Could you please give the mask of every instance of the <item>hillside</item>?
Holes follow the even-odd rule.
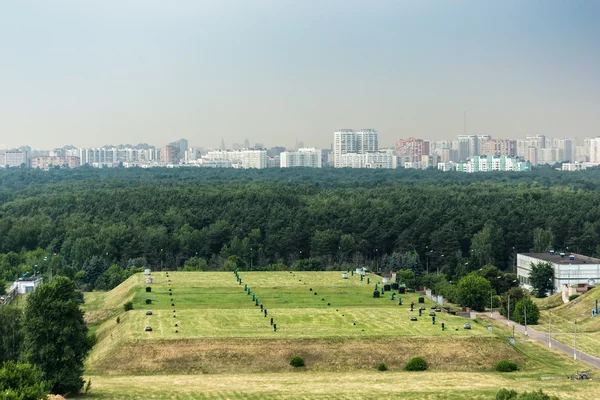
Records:
[[[447,370],[490,370],[499,359],[507,358],[522,362],[522,357],[507,344],[478,323],[473,323],[473,330],[463,330],[465,319],[438,312],[435,326],[429,316],[431,301],[425,300],[426,312],[415,322],[410,321],[410,315],[418,316],[418,306],[411,314],[410,301],[419,302],[416,294],[404,295],[401,307],[388,291],[380,298],[373,298],[374,281],[369,284],[355,276],[341,280],[341,272],[304,272],[240,273],[244,283],[269,311],[266,318],[231,272],[171,272],[169,278],[166,273],[153,273],[152,292],[146,293],[143,275],[137,274],[96,302],[111,311],[110,317],[97,327],[98,343],[88,360],[89,371],[96,373],[118,374],[123,373],[146,374],[174,373],[279,372],[289,369],[289,358],[296,353],[302,354],[313,369],[331,371],[371,368],[384,359],[391,368],[400,369],[411,356],[420,355],[429,357],[432,369]],[[133,299],[134,310],[125,313],[121,309],[123,302]],[[270,323],[271,317],[277,326],[276,333]],[[152,326],[153,332],[144,332],[145,326]],[[152,299],[152,305],[146,305],[146,299]],[[440,329],[443,321],[447,330]]]
[[[600,288],[596,287],[568,303],[552,308],[544,310],[544,308],[540,307],[541,312],[540,325],[537,329],[547,332],[551,331],[553,338],[561,342],[572,346],[574,342],[575,321],[577,325],[577,346],[580,350],[596,356],[600,358],[600,316],[592,317],[591,311],[595,306],[596,299],[600,299]]]

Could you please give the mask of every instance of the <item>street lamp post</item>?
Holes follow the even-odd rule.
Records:
[[[577,342],[576,341],[576,336],[577,330],[576,319],[574,322],[574,360],[577,360],[577,353],[576,346]]]
[[[510,294],[508,294],[508,299],[507,316],[507,323],[509,327],[510,325]]]
[[[160,251],[161,267],[161,272],[163,268],[163,250],[161,247]]]
[[[526,337],[528,335],[527,322],[526,304],[525,303],[524,310],[525,326],[525,333]]]
[[[251,272],[253,269],[253,250],[254,249],[250,248],[251,252],[250,263],[251,261]]]
[[[551,345],[551,312],[550,308],[548,308],[549,318],[549,322],[548,339],[548,346],[549,348],[553,347]]]
[[[376,247],[375,251],[376,249],[376,273],[378,273],[378,250]]]
[[[493,318],[493,289],[490,293],[490,308],[491,312],[490,313],[490,317]]]
[[[437,274],[435,275],[439,275],[439,264],[438,262],[437,269]],[[444,255],[442,253],[441,257],[441,261],[443,264],[444,257],[443,259]]]

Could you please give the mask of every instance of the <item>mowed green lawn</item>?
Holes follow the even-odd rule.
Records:
[[[380,298],[373,298],[374,286],[381,278],[373,279],[369,285],[366,278],[361,282],[358,276],[342,279],[340,272],[252,272],[239,273],[243,281],[242,285],[238,284],[232,272],[170,272],[168,279],[165,273],[153,273],[152,292],[146,293],[144,284],[138,287],[133,300],[135,309],[122,318],[120,330],[132,339],[148,338],[255,337],[281,338],[383,336],[474,336],[489,335],[488,329],[478,324],[472,324],[472,330],[463,330],[465,319],[440,312],[436,314],[436,325],[429,315],[433,302],[426,298],[424,304],[418,304],[418,294],[397,295],[395,300],[391,301],[391,292],[387,292]],[[244,288],[245,283],[267,311],[266,317]],[[272,317],[277,327],[276,333],[269,322]],[[152,326],[153,332],[144,332],[145,326]],[[419,318],[420,306],[427,307]],[[402,297],[404,305],[398,305],[398,296]],[[409,311],[411,302],[415,303],[413,312]],[[442,333],[441,322],[448,328]],[[412,316],[418,317],[418,321],[409,321]],[[146,305],[146,299],[152,299],[152,304]],[[147,316],[145,311],[152,311],[153,315]]]

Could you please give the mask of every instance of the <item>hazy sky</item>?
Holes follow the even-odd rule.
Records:
[[[376,128],[380,133],[380,144],[388,145],[400,137],[418,136],[429,139],[453,138],[463,131],[463,110],[468,110],[468,133],[518,138],[531,133],[573,137],[600,136],[600,0],[491,1],[303,0],[11,0],[0,2],[0,143],[12,146],[27,144],[39,149],[71,144],[78,146],[147,142],[158,146],[185,136],[191,145],[218,146],[224,136],[227,146],[245,139],[270,145],[293,145],[297,137],[308,145],[329,147],[336,128]]]

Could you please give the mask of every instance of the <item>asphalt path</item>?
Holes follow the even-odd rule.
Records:
[[[528,336],[532,339],[540,342],[546,345],[550,344],[550,347],[566,354],[574,358],[575,351],[573,347],[564,344],[552,339],[549,340],[547,332],[541,332],[531,328],[531,326],[524,327],[526,326],[508,320],[498,312],[493,312],[492,318],[508,326],[514,326],[516,331]],[[600,358],[595,357],[586,353],[576,350],[576,359],[580,361],[588,364],[596,368],[600,369]],[[484,317],[490,318],[490,313],[481,313],[480,315]]]

